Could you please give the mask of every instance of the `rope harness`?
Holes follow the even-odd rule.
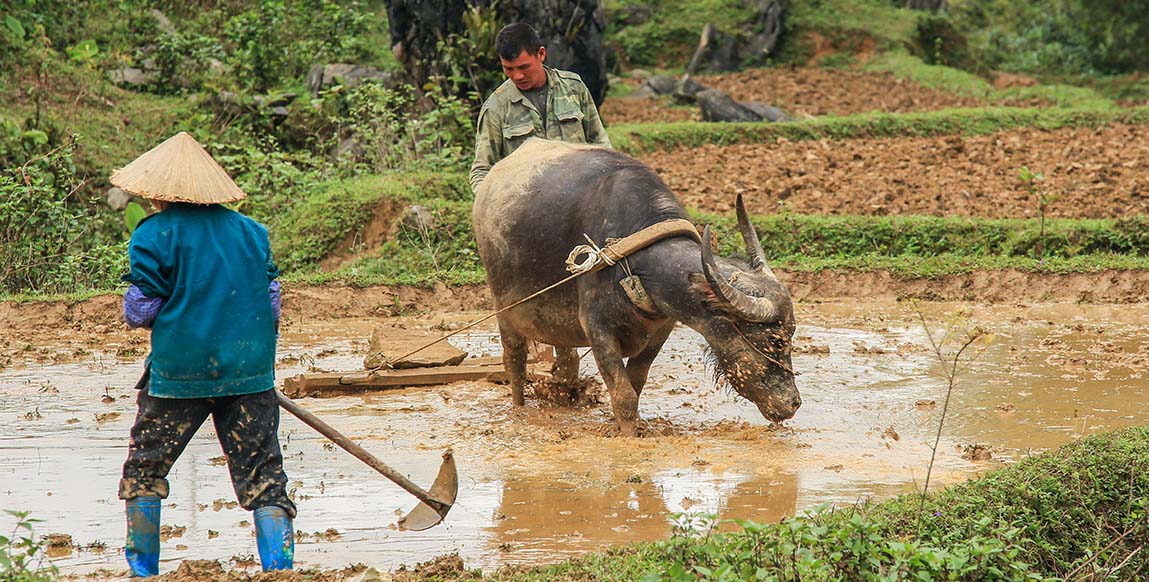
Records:
[[[736,323],[731,322],[733,327],[744,342],[753,350],[768,361],[776,365],[796,378],[800,373],[796,372],[789,366],[766,354],[753,343],[744,333]]]
[[[584,274],[597,271],[608,266],[612,266],[629,255],[663,239],[679,236],[688,236],[701,243],[701,239],[695,226],[687,219],[672,219],[652,225],[621,239],[608,239],[606,246],[600,249],[588,235],[583,234],[589,244],[576,246],[568,256],[566,262],[567,270],[572,274],[548,286],[439,338],[425,344],[391,361],[396,362],[403,360],[429,347],[474,327],[479,324],[556,288]],[[588,255],[581,261],[577,260],[581,255]],[[384,363],[384,367],[390,367],[390,363]]]

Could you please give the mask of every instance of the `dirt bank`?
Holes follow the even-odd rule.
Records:
[[[1149,211],[1149,129],[1143,126],[1115,125],[1097,128],[1022,129],[981,136],[867,139],[716,146],[643,154],[639,158],[654,169],[686,205],[720,213],[731,209],[736,192],[744,195],[753,213],[774,213],[786,208],[798,213],[876,215],[911,214],[997,218],[1035,217],[1039,209],[1038,196],[1029,193],[1017,175],[1021,166],[1044,174],[1044,181],[1037,183],[1040,193],[1050,200],[1046,212],[1048,217],[1119,218]]]
[[[799,303],[850,298],[872,300],[895,300],[918,298],[929,301],[963,301],[1012,304],[1038,302],[1131,304],[1143,302],[1149,295],[1149,273],[1137,271],[1108,271],[1097,273],[1064,275],[1031,273],[1013,270],[986,271],[928,279],[901,278],[888,272],[823,271],[815,273],[777,271]],[[109,349],[120,358],[135,358],[146,352],[147,332],[127,330],[121,322],[121,298],[117,295],[104,295],[81,301],[0,302],[0,368],[19,362],[62,362],[85,356],[94,351]],[[285,294],[284,328],[288,330],[303,323],[353,317],[433,316],[442,313],[492,309],[486,286],[421,288],[380,286],[363,288],[335,285],[315,286],[287,285]],[[57,347],[48,350],[43,344],[53,344]]]
[[[890,73],[823,69],[799,67],[753,69],[730,74],[697,76],[696,80],[709,87],[725,91],[738,101],[757,101],[780,107],[796,116],[847,115],[868,112],[920,112],[965,107],[1003,105],[1027,107],[1049,105],[1041,100],[993,100],[961,95],[926,87],[912,81],[897,78]],[[692,121],[701,121],[697,106],[675,106],[667,99],[657,98],[635,99],[623,97],[606,99],[601,109],[604,120],[610,124]]]

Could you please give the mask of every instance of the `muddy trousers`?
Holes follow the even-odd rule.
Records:
[[[199,428],[210,415],[226,458],[234,489],[241,506],[249,511],[268,506],[280,506],[291,519],[296,516],[296,507],[287,495],[287,479],[278,438],[279,408],[275,390],[237,396],[183,399],[151,397],[146,387],[139,392],[137,417],[132,428],[128,457],[123,466],[118,497],[125,500],[151,496],[166,499],[169,493],[167,474]]]

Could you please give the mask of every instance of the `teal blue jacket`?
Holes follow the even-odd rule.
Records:
[[[176,203],[139,223],[129,243],[130,272],[123,280],[137,286],[146,297],[165,299],[152,326],[149,392],[152,396],[170,398],[200,398],[247,394],[273,389],[276,342],[276,327],[267,285],[279,275],[272,258],[267,230],[262,224],[222,206]]]

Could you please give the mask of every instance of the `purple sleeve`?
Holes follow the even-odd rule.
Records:
[[[281,286],[278,280],[274,280],[270,282],[268,290],[270,295],[273,316],[274,320],[278,321],[280,319],[281,309]]]
[[[140,289],[134,284],[129,286],[124,296],[124,320],[130,328],[151,327],[160,309],[164,303],[164,299],[159,297],[155,298],[146,297]]]

